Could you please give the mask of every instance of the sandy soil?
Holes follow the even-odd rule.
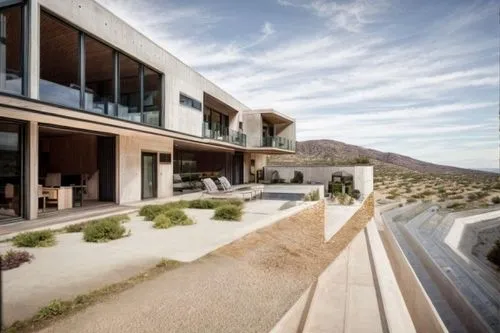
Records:
[[[277,223],[252,233],[190,264],[186,264],[155,279],[144,283],[113,297],[108,301],[89,308],[40,332],[216,332],[267,332],[295,302],[309,285],[364,227],[373,215],[373,198],[368,198],[364,207],[358,211],[328,243],[324,243],[324,202],[318,205]]]

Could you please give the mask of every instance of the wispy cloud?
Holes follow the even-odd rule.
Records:
[[[498,9],[494,1],[477,1],[463,4],[426,1],[353,0],[349,1],[309,0],[277,0],[260,8],[258,16],[249,14],[236,3],[222,0],[209,4],[205,2],[154,1],[145,6],[140,1],[100,0],[133,25],[138,27],[175,55],[251,107],[273,107],[297,118],[298,139],[328,138],[411,155],[431,161],[471,166],[473,159],[466,158],[469,152],[482,167],[498,166],[498,146],[493,142],[498,136],[498,119],[499,54],[497,37]],[[458,146],[462,154],[454,153]]]

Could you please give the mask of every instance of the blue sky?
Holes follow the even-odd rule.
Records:
[[[332,139],[376,149],[399,153],[437,163],[467,167],[498,168],[499,139],[499,14],[497,1],[419,0],[375,0],[341,1],[317,0],[263,0],[245,1],[229,0],[193,1],[171,0],[98,0],[104,5],[176,56],[252,108],[271,107],[291,115],[297,119],[297,140]]]

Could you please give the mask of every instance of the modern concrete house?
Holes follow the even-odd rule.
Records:
[[[288,154],[295,152],[295,123],[293,119],[274,110],[252,110],[94,1],[90,0],[0,0],[0,223],[17,219],[35,219],[50,210],[97,205],[101,202],[123,204],[153,198],[166,198],[174,195],[174,191],[198,189],[200,178],[224,175],[234,184],[257,182],[269,154]]]

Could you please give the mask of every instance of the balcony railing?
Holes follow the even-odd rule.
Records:
[[[241,132],[232,130],[217,123],[208,124],[210,123],[204,121],[203,126],[203,137],[217,140],[227,142],[233,144],[242,146],[246,146],[246,135]]]
[[[262,142],[261,146],[264,147],[270,147],[282,149],[286,150],[295,151],[295,141],[293,140],[282,137],[276,136],[265,136],[263,137],[262,138]]]

